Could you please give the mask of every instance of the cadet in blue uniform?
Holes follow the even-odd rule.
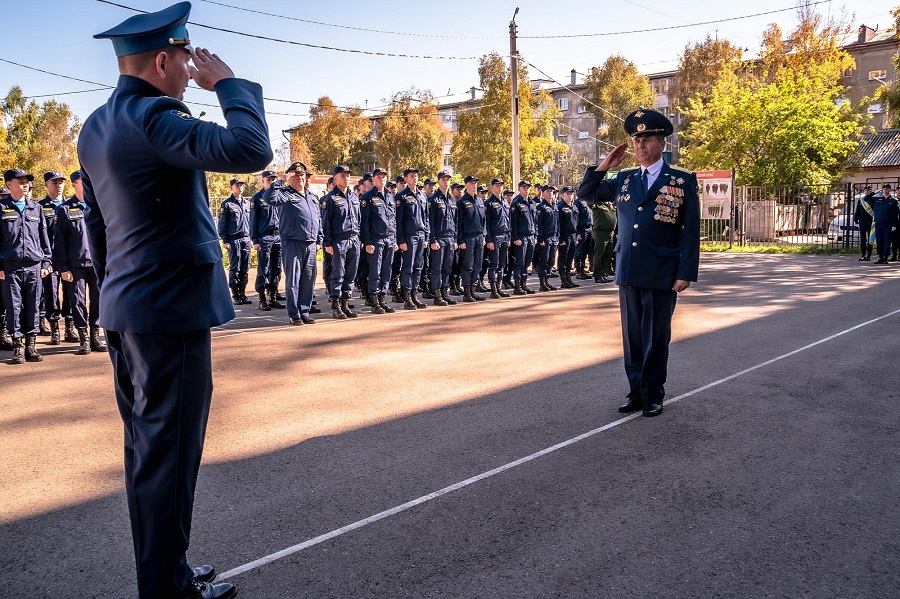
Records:
[[[490,286],[490,298],[497,299],[510,296],[501,288],[501,284],[509,255],[510,239],[510,205],[508,201],[501,197],[504,181],[499,178],[493,178],[491,182],[491,196],[485,201],[486,223],[486,230],[485,247],[487,251],[488,263],[488,279]]]
[[[873,219],[875,231],[875,246],[880,258],[874,264],[887,265],[890,252],[892,230],[899,226],[900,215],[898,211],[898,201],[891,195],[891,184],[883,184],[881,197],[873,197]]]
[[[15,347],[6,322],[6,308],[3,300],[2,283],[0,281],[0,350],[9,351],[13,351]],[[0,188],[0,201],[7,199],[9,196],[9,190],[4,186]]]
[[[333,174],[335,185],[321,200],[323,234],[325,251],[331,255],[332,273],[330,285],[333,318],[338,319],[354,318],[359,315],[350,308],[349,301],[353,282],[355,278],[360,256],[360,204],[359,199],[348,186],[350,170],[347,166],[340,165],[334,168]]]
[[[427,209],[429,228],[429,239],[431,272],[430,279],[434,296],[434,305],[439,306],[454,305],[458,303],[450,297],[449,290],[455,252],[458,248],[456,237],[456,200],[449,191],[450,174],[442,171],[437,174],[437,183],[438,187],[428,199]]]
[[[373,306],[373,299],[368,292],[369,263],[363,248],[360,252],[360,257],[356,275],[354,281],[354,288],[359,291],[365,302],[365,306]],[[355,193],[360,199],[373,188],[372,176],[372,172],[365,172],[355,189]]]
[[[593,247],[592,229],[593,227],[592,212],[590,207],[583,198],[577,197],[574,201],[574,205],[577,210],[578,215],[577,236],[577,243],[575,251],[575,267],[577,279],[585,280],[590,278],[589,270],[586,267],[587,258],[591,258],[592,262],[591,266],[594,266],[592,257]]]
[[[618,409],[624,413],[643,410],[644,416],[656,416],[662,412],[672,318],[678,293],[684,291],[697,278],[699,263],[700,224],[697,180],[695,174],[669,166],[662,157],[666,137],[674,131],[671,122],[661,113],[649,109],[632,112],[624,121],[625,130],[632,138],[633,150],[641,168],[620,170],[615,179],[606,179],[607,171],[616,167],[624,160],[629,142],[619,144],[597,168],[589,168],[577,192],[589,202],[616,201],[619,232],[616,254],[616,283],[619,287],[625,366],[630,388],[627,402]]]
[[[69,284],[61,280],[59,272],[52,271],[42,282],[41,317],[41,334],[47,334],[51,336],[50,345],[60,345],[59,319],[64,316],[65,328],[65,341],[70,342],[78,342],[78,337],[74,328],[67,289]],[[52,253],[55,237],[55,226],[56,210],[65,200],[64,194],[65,178],[61,172],[54,171],[44,173],[44,179],[47,190],[47,196],[38,202],[47,226],[47,231]],[[49,330],[44,330],[43,326],[44,318],[49,323]],[[59,291],[62,284],[62,292]]]
[[[36,349],[36,339],[38,331],[40,291],[41,280],[50,274],[51,254],[45,219],[42,215],[42,207],[26,197],[34,176],[20,169],[11,169],[4,172],[4,179],[11,195],[0,203],[0,277],[6,312],[6,324],[13,338],[14,354],[10,363],[17,364],[42,361],[43,357]]]
[[[360,199],[361,215],[361,235],[368,262],[367,291],[372,301],[372,314],[394,313],[395,309],[386,304],[386,295],[390,281],[394,254],[397,249],[396,236],[396,209],[394,196],[385,186],[387,171],[381,168],[375,168],[372,174],[373,187]]]
[[[553,198],[553,193],[557,190],[554,186],[547,184],[540,189],[542,197],[537,207],[538,223],[537,246],[536,250],[538,254],[538,267],[540,286],[540,291],[555,291],[556,287],[552,286],[549,281],[552,266],[556,263],[556,255],[559,238],[559,216]]]
[[[520,181],[518,185],[519,194],[513,201],[510,209],[511,231],[511,237],[514,250],[514,264],[513,271],[514,295],[535,294],[534,290],[527,287],[528,266],[533,260],[537,235],[536,210],[536,203],[530,198],[528,193],[531,186],[529,181]]]
[[[559,219],[559,236],[557,269],[562,282],[561,287],[566,289],[580,287],[572,281],[571,272],[575,251],[579,218],[578,210],[573,204],[573,188],[565,185],[560,192],[561,197],[556,206]]]
[[[402,171],[406,188],[395,196],[398,244],[402,253],[401,272],[401,291],[405,309],[423,309],[428,307],[417,298],[417,291],[424,264],[425,245],[429,235],[427,213],[427,196],[417,188],[418,176],[418,169],[408,168]]]
[[[229,255],[229,285],[235,305],[243,305],[252,303],[246,295],[246,287],[248,283],[251,241],[250,236],[250,202],[242,196],[245,182],[237,178],[233,178],[230,183],[232,195],[222,202],[219,213],[218,222],[218,233]]]
[[[60,273],[61,279],[67,284],[65,290],[68,294],[75,326],[78,332],[79,346],[76,355],[87,355],[93,351],[106,352],[108,347],[100,340],[98,323],[99,315],[99,288],[91,260],[85,216],[86,205],[84,201],[81,172],[76,170],[69,176],[76,194],[57,208],[55,231],[55,239],[52,245],[52,258],[54,270]],[[90,312],[87,306],[88,296],[90,303]]]
[[[474,175],[469,175],[464,178],[465,190],[462,196],[457,202],[457,221],[458,233],[457,237],[460,253],[460,270],[464,295],[463,302],[483,301],[487,299],[475,293],[476,281],[475,269],[480,267],[483,259],[484,245],[484,237],[486,229],[486,215],[483,201],[476,192],[478,179]]]
[[[263,197],[264,193],[277,178],[277,173],[267,170],[261,173],[262,188],[250,200],[250,235],[253,246],[257,251],[257,259],[258,263],[255,287],[259,300],[258,306],[261,311],[285,308],[278,299],[278,291],[281,274],[281,261],[282,245],[278,229],[279,211],[277,207],[270,204]]]
[[[277,224],[285,268],[287,309],[290,323],[296,326],[315,323],[311,316],[313,296],[316,274],[316,255],[323,242],[323,236],[319,201],[313,192],[309,191],[306,184],[309,174],[303,162],[294,162],[286,169],[284,185],[277,180],[265,189],[261,200],[277,211],[279,219]],[[275,297],[274,292],[270,291],[270,298]]]
[[[196,484],[212,393],[211,329],[234,318],[215,223],[209,210],[205,171],[251,172],[263,169],[273,159],[260,85],[237,78],[226,64],[206,50],[190,48],[186,26],[191,4],[183,2],[158,12],[132,16],[116,27],[94,37],[112,39],[121,75],[110,99],[87,118],[78,141],[92,261],[100,286],[100,325],[106,329],[116,395],[125,432],[125,480],[138,574],[138,591],[141,599],[181,598],[226,599],[237,594],[232,584],[210,584],[216,572],[210,566],[193,569],[186,562]],[[182,99],[189,80],[204,90],[216,92],[227,127],[192,117]]]
[[[859,261],[870,261],[873,247],[870,239],[873,233],[872,228],[874,214],[873,201],[874,194],[871,186],[867,185],[864,189],[864,196],[856,206],[853,219],[858,228],[860,247],[862,255]]]

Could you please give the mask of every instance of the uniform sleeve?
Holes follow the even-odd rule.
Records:
[[[698,190],[696,175],[692,173],[687,181],[684,204],[685,216],[682,238],[680,258],[677,279],[696,282],[698,278],[700,245],[700,220]]]
[[[81,169],[85,203],[86,204],[85,223],[88,230],[88,239],[92,264],[98,280],[98,287],[102,287],[104,280],[107,256],[106,227],[103,217],[96,199],[89,175],[82,164]]]
[[[405,237],[406,239],[404,228],[405,203],[404,201],[405,197],[398,194],[395,198],[396,214],[396,218],[397,240],[398,244],[405,243]]]
[[[281,206],[287,203],[286,195],[283,192],[284,187],[282,183],[276,180],[265,190],[261,198],[268,203],[275,206]]]
[[[457,228],[457,243],[461,244],[465,243],[465,238],[463,232],[463,222],[465,219],[465,211],[464,200],[462,197],[456,202],[457,210],[457,220],[456,224]]]
[[[322,202],[323,207],[322,210],[322,218],[321,216],[323,235],[323,241],[325,246],[331,246],[332,242],[331,237],[332,237],[331,224],[333,212],[333,202],[330,196],[325,196],[325,198]]]
[[[56,225],[54,229],[54,240],[51,245],[52,249],[52,265],[55,271],[60,272],[69,272],[71,269],[68,264],[68,254],[69,228],[67,225],[67,213],[63,206],[59,206],[56,210]]]
[[[360,238],[363,245],[371,245],[370,220],[371,198],[367,192],[360,199]]]
[[[219,81],[214,87],[226,121],[227,127],[192,117],[183,103],[172,98],[160,98],[154,102],[154,108],[149,112],[146,127],[148,138],[162,161],[177,168],[223,172],[253,172],[265,168],[273,159],[265,116],[261,85],[242,79],[230,78]]]
[[[427,214],[428,208],[427,210],[428,203],[426,198],[425,201],[421,204],[423,213],[422,216],[424,228],[425,238],[428,239],[431,234],[431,228],[429,220]]]
[[[225,206],[224,200],[220,206],[217,227],[219,237],[225,242],[227,242],[228,224],[228,211]]]
[[[259,237],[257,232],[258,222],[259,220],[257,207],[258,199],[250,199],[250,208],[249,225],[251,241],[254,244],[259,244]]]
[[[316,244],[320,246],[324,244],[323,226],[322,214],[320,210],[319,217],[317,235]],[[306,191],[306,193],[312,196],[314,206],[319,206],[319,198],[314,194],[312,192]]]
[[[435,196],[431,196],[426,202],[426,218],[429,230],[428,241],[429,245],[436,242],[434,233],[437,229],[436,223],[434,222],[436,218],[436,203]]]
[[[510,236],[511,242],[522,238],[519,233],[519,220],[517,216],[516,205],[515,203],[512,203],[510,207]]]
[[[52,265],[52,252],[48,234],[47,219],[41,218],[39,222],[39,233],[41,246],[43,255],[43,259],[41,263],[41,269],[50,269]]]
[[[598,201],[611,201],[615,199],[615,181],[606,179],[607,171],[597,171],[590,167],[586,172],[584,177],[577,191],[578,196],[583,199],[589,204]]]

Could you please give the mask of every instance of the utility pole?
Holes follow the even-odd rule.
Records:
[[[517,6],[509,26],[510,38],[511,111],[512,133],[512,174],[513,180],[510,187],[514,189],[520,179],[520,151],[519,128],[519,109],[518,86],[518,58],[516,46],[516,41],[517,27],[515,22],[515,18],[519,11]]]

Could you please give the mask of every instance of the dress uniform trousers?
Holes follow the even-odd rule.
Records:
[[[522,245],[517,245],[513,244],[515,258],[513,270],[513,274],[518,281],[527,277],[528,271],[528,265],[532,263],[535,252],[536,236],[531,236],[522,239]]]
[[[571,271],[576,249],[576,234],[571,234],[560,239],[560,243],[558,247],[558,251],[557,270],[561,272],[566,272]]]
[[[323,278],[327,294],[329,298],[333,297],[331,284],[333,255],[323,251]]]
[[[282,244],[286,283],[285,293],[288,315],[290,319],[298,319],[302,316],[308,316],[312,305],[317,266],[316,265],[316,241],[302,241],[290,239],[283,239]]]
[[[249,237],[231,240],[228,252],[229,262],[229,286],[233,291],[247,285],[249,278],[249,272],[251,241]]]
[[[538,267],[538,271],[542,277],[549,277],[551,274],[551,270],[556,261],[557,248],[558,242],[556,239],[549,239],[544,241],[544,245],[538,245],[536,248]]]
[[[355,279],[360,257],[360,243],[357,234],[332,239],[332,245],[333,251],[331,263],[332,267],[330,296],[332,300],[343,297],[349,297]]]
[[[431,273],[431,253],[426,239],[426,243],[423,248],[423,266],[421,276],[421,285],[427,289],[432,289],[431,280],[432,280]]]
[[[577,242],[575,249],[574,259],[577,266],[581,268],[585,267],[587,257],[591,256],[593,235],[590,231],[588,231],[581,233],[581,241]]]
[[[160,334],[107,331],[107,339],[114,372],[114,387],[120,413],[124,423],[126,491],[131,520],[138,576],[140,597],[165,597],[173,589],[188,589],[193,574],[186,560],[192,517],[193,502],[213,387],[211,369],[211,338],[209,328],[182,333]]]
[[[668,349],[671,336],[671,322],[678,294],[672,289],[653,289],[629,286],[619,286],[619,294],[623,339],[625,368],[630,387],[628,398],[640,398],[645,406],[655,403],[662,403],[665,393],[664,386],[667,376]]]
[[[869,240],[871,232],[872,222],[860,220],[858,224],[860,248],[863,255],[867,254],[869,250]]]
[[[499,235],[493,240],[494,250],[487,249],[488,269],[487,273],[489,282],[493,283],[502,281],[507,266],[510,244],[508,235]]]
[[[393,260],[395,251],[394,247],[396,242],[394,237],[374,240],[371,245],[375,247],[373,254],[367,254],[368,270],[367,289],[370,296],[382,293],[387,293],[391,278]]]
[[[477,283],[477,278],[474,271],[476,267],[480,269],[483,260],[484,250],[484,235],[462,237],[466,246],[465,249],[461,249],[460,264],[460,269],[463,286],[473,285]]]
[[[41,294],[40,264],[23,267],[14,270],[5,270],[5,278],[2,282],[3,301],[6,311],[6,326],[11,335],[15,338],[38,333],[39,311],[39,305]]]
[[[97,327],[99,315],[99,291],[97,275],[92,266],[86,267],[71,267],[71,272],[73,276],[73,281],[67,285],[65,290],[69,296],[69,302],[72,309],[72,317],[76,328]]]
[[[41,281],[41,287],[39,288],[40,308],[40,317],[45,317],[51,321],[58,321],[61,316],[66,317],[71,317],[71,308],[68,295],[65,288],[70,284],[62,280],[59,272],[53,271]],[[60,294],[60,285],[61,283],[64,291]]]
[[[435,290],[449,287],[449,279],[453,269],[454,255],[454,244],[455,242],[453,238],[435,239],[435,241],[439,246],[438,250],[429,249],[430,259],[430,278],[431,288]]]
[[[891,233],[892,223],[888,222],[875,222],[876,249],[879,256],[886,259],[890,254],[891,238]]]
[[[424,231],[419,231],[405,238],[403,241],[407,246],[407,250],[402,253],[401,276],[401,286],[406,289],[416,289],[419,283],[424,265],[424,249],[427,242]]]
[[[258,263],[255,284],[255,290],[261,297],[267,289],[277,293],[282,272],[281,263],[281,259],[283,247],[280,241],[273,241],[267,242],[263,240],[257,253],[257,257]]]
[[[367,291],[370,265],[370,261],[366,258],[366,254],[364,248],[361,248],[360,256],[355,281],[361,290]]]

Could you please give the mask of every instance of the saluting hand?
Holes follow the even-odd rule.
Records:
[[[188,67],[191,78],[196,82],[199,87],[208,91],[214,91],[215,84],[223,79],[234,78],[234,74],[230,67],[216,55],[203,48],[198,48],[191,51],[193,65]]]
[[[624,161],[629,143],[627,141],[621,143],[612,150],[595,170],[598,171],[608,171],[620,165]]]

